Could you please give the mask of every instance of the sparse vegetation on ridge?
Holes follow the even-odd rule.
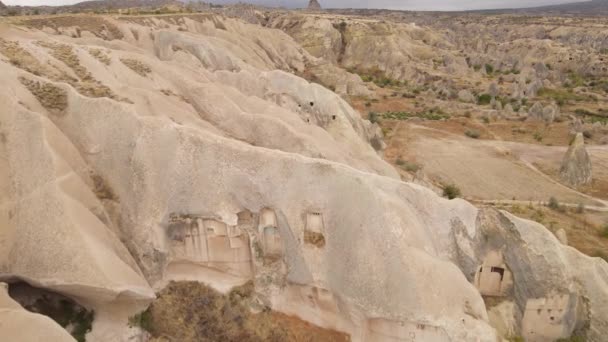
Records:
[[[253,284],[249,282],[242,286],[235,288],[226,295],[222,294],[203,284],[196,282],[172,282],[159,293],[157,298],[147,310],[134,316],[129,319],[129,325],[140,327],[148,332],[154,337],[166,337],[184,342],[215,341],[237,342],[246,341],[257,342],[272,341],[281,342],[285,341],[302,342],[310,341],[329,342],[346,342],[351,339],[345,334],[319,328],[293,318],[267,310],[255,314],[251,313],[249,306],[253,295]]]

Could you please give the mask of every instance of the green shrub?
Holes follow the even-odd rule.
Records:
[[[421,167],[419,164],[412,162],[403,160],[401,158],[397,159],[396,164],[402,168],[403,169],[411,173],[415,173],[421,169]]]
[[[372,123],[378,123],[379,121],[379,117],[377,113],[375,112],[369,112],[368,116],[368,120]]]
[[[539,132],[535,132],[533,136],[536,141],[541,142],[543,139],[543,135]]]
[[[392,111],[383,113],[381,116],[386,119],[401,120],[407,120],[416,117],[428,120],[440,120],[447,119],[450,117],[440,109],[434,108],[429,110],[421,112],[415,113],[406,112],[400,111]]]
[[[602,228],[602,230],[600,232],[600,236],[604,238],[608,238],[608,223],[606,223]]]
[[[479,139],[479,138],[481,135],[479,131],[475,130],[467,130],[465,133],[466,136],[475,139]]]
[[[456,185],[450,184],[452,185],[448,185],[444,186],[443,191],[443,196],[451,200],[457,198],[461,196],[461,191]]]
[[[129,326],[132,327],[139,327],[144,330],[148,332],[151,332],[153,328],[153,323],[152,316],[150,310],[146,310],[133,316],[129,318]]]
[[[487,74],[492,74],[494,71],[494,67],[490,64],[485,64],[485,70]]]
[[[491,95],[487,94],[480,94],[477,99],[478,104],[481,105],[486,105],[490,104],[492,99]]]
[[[571,92],[560,89],[542,88],[537,92],[537,96],[545,98],[554,100],[561,106],[571,101],[582,101],[586,99],[583,96],[577,95]]]
[[[196,282],[171,282],[161,291],[157,294],[157,298],[147,310],[150,314],[152,340],[175,341],[220,341],[225,342],[260,341],[345,341],[344,335],[315,327],[275,312],[262,307],[262,311],[258,313],[252,313],[250,307],[253,300],[254,288],[252,281],[233,289],[227,294],[222,294],[203,284]]]
[[[555,210],[560,210],[561,207],[558,200],[554,197],[551,197],[547,205],[550,209]]]

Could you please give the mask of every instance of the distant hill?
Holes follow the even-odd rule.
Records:
[[[77,3],[68,7],[81,10],[110,9],[137,8],[153,7],[172,6],[183,6],[182,2],[174,0],[91,0],[93,1],[88,1]]]
[[[6,8],[6,4],[5,6],[0,0],[0,9],[5,9]]]
[[[545,6],[519,9],[506,9],[490,10],[472,11],[472,12],[495,13],[540,14],[556,14],[565,15],[569,14],[576,15],[608,15],[608,0],[591,0],[591,1],[567,3],[567,4]]]

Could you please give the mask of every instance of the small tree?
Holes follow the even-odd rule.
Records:
[[[461,191],[456,185],[450,184],[451,185],[446,185],[443,189],[443,196],[451,200],[457,198],[461,196]]]
[[[465,133],[465,135],[471,138],[475,139],[479,139],[480,135],[481,135],[479,131],[475,130],[467,130]]]
[[[371,123],[375,123],[379,122],[379,117],[377,113],[375,112],[369,112],[368,119]]]
[[[560,210],[560,206],[559,202],[555,197],[551,197],[549,200],[548,205],[547,205],[550,209],[555,210]]]
[[[604,238],[608,238],[608,222],[604,224],[600,233],[600,236]]]
[[[479,95],[477,100],[479,105],[486,105],[490,104],[492,100],[492,96],[489,94],[482,94],[480,95]]]

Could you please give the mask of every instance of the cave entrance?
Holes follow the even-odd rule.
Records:
[[[85,308],[70,298],[55,292],[44,289],[34,287],[22,281],[9,283],[9,288],[8,292],[10,297],[21,305],[26,310],[49,317],[64,328],[79,342],[84,342],[86,334],[91,330],[94,317],[94,311]]]

